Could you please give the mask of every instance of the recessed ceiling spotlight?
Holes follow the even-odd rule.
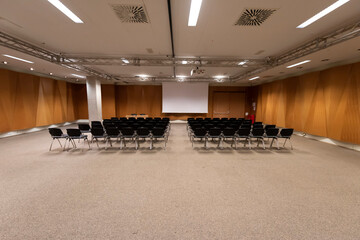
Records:
[[[188,63],[185,59],[184,61],[183,59],[182,64],[187,64]]]
[[[48,73],[51,75],[53,75],[53,73]]]
[[[58,0],[48,0],[48,2],[49,2],[64,14],[69,18],[76,23],[82,23],[84,22],[69,9],[62,3]]]
[[[34,62],[20,58],[5,54],[3,54],[3,56],[17,60],[22,61],[24,62],[33,64]]]
[[[257,79],[261,78],[259,77],[261,76],[257,76],[249,79],[251,81]]]
[[[240,62],[237,64],[242,66],[245,65],[248,61],[249,60],[245,60]]]
[[[296,27],[299,28],[304,28],[308,26],[318,20],[336,9],[341,6],[350,1],[351,0],[338,0],[333,4],[328,7],[315,15],[298,26]]]
[[[129,64],[129,61],[127,59],[123,58],[122,61],[127,64]]]
[[[331,60],[329,59],[323,59],[320,61],[325,62]]]
[[[199,14],[201,8],[202,0],[191,0],[191,4],[189,16],[188,22],[188,26],[196,26],[198,20]]]
[[[310,62],[312,60],[306,60],[301,62],[288,66],[286,67],[289,68],[290,68],[300,65]]]
[[[84,76],[76,74],[70,74],[73,76],[80,78],[86,78],[86,76]]]
[[[35,68],[30,68],[31,71],[35,70],[33,69]]]
[[[7,64],[7,62],[5,61],[3,61],[3,64]]]

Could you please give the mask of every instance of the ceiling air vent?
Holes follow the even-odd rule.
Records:
[[[123,23],[149,23],[149,19],[146,13],[145,7],[141,5],[126,5],[120,4],[122,5],[112,5],[112,7],[116,14]]]
[[[239,19],[235,24],[235,25],[244,26],[259,26],[267,19],[277,10],[274,9],[245,9]]]

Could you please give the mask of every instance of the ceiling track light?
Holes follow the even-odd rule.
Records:
[[[328,7],[315,15],[304,22],[298,26],[296,27],[299,28],[304,28],[308,26],[326,15],[338,8],[346,3],[350,1],[351,0],[338,0],[338,1]]]
[[[189,16],[188,22],[188,26],[196,26],[197,24],[198,19],[200,10],[201,8],[202,0],[191,0],[191,4]]]
[[[122,59],[123,63],[128,64],[130,63],[129,60],[128,60],[124,58]]]
[[[84,22],[69,9],[62,3],[61,4],[60,0],[48,0],[48,2],[52,4],[54,6],[69,18],[74,22],[77,23],[82,23]]]

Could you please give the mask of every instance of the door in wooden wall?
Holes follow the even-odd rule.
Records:
[[[245,108],[245,93],[241,92],[214,92],[213,99],[213,118],[229,118],[234,117],[239,118],[244,116]]]

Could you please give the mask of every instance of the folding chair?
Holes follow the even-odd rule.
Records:
[[[62,143],[61,145],[60,139],[65,139],[65,143],[66,143],[66,139],[68,138],[68,135],[64,134],[63,133],[61,129],[59,128],[50,128],[48,129],[50,134],[52,138],[52,141],[50,146],[49,151],[51,151],[53,143],[55,139],[57,140],[61,148],[62,148]],[[65,149],[65,145],[64,146],[64,151]]]

